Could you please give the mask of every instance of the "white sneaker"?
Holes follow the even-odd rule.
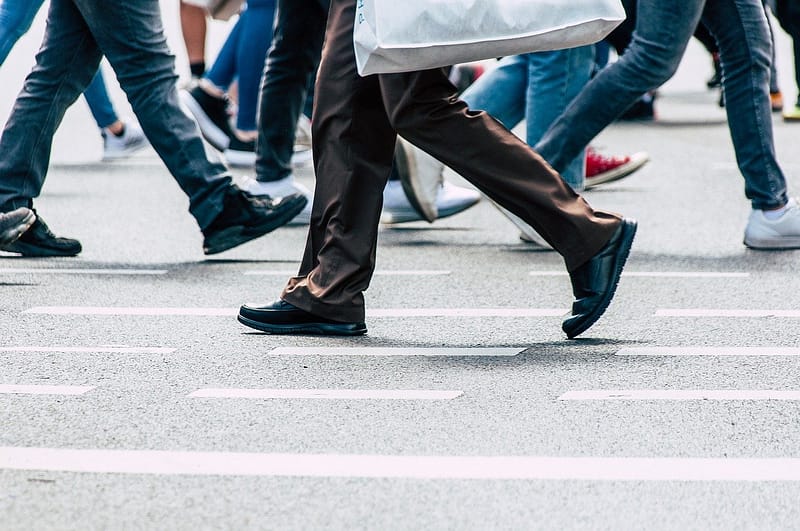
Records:
[[[432,222],[439,217],[437,203],[439,192],[442,186],[443,180],[444,165],[432,156],[421,150],[402,138],[398,136],[395,152],[395,159],[396,169],[409,202],[422,214],[427,221]]]
[[[293,167],[298,168],[306,165],[313,159],[311,122],[308,117],[301,113],[300,117],[297,124],[294,151],[291,161]]]
[[[402,223],[416,221],[420,221],[424,219],[410,203],[399,181],[389,181],[384,191],[384,199],[383,212],[381,218],[381,223]],[[437,219],[448,217],[463,211],[478,203],[481,197],[480,193],[475,190],[454,185],[445,181],[439,188],[437,195],[436,204],[438,215]]]
[[[122,136],[117,136],[105,128],[100,131],[104,142],[103,161],[115,160],[128,157],[147,146],[148,142],[144,134],[138,124],[130,121],[123,121],[124,129]]]
[[[247,176],[240,178],[237,184],[241,189],[254,196],[267,195],[271,197],[282,197],[293,194],[301,194],[308,198],[308,202],[302,211],[287,224],[292,225],[307,225],[310,223],[313,198],[312,192],[306,187],[300,183],[296,182],[293,175],[290,175],[277,181],[263,182]]]
[[[755,249],[795,249],[800,248],[800,206],[795,198],[790,198],[787,204],[787,208],[781,217],[773,220],[768,219],[761,210],[752,209],[745,231],[744,243],[747,247]]]
[[[553,250],[552,246],[532,227],[520,218],[492,200],[492,204],[516,226],[520,231],[520,239],[525,242],[531,245],[532,248],[542,250]]]

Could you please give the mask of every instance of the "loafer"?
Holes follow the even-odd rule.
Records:
[[[365,334],[367,330],[365,323],[349,323],[330,320],[315,315],[300,309],[282,300],[278,300],[264,307],[253,307],[246,305],[241,306],[238,317],[238,321],[246,326],[271,334],[303,334],[326,335],[343,335],[348,336]]]
[[[585,331],[597,321],[607,308],[613,296],[625,263],[630,251],[637,227],[635,220],[625,218],[607,244],[594,257],[569,274],[575,298],[570,316],[562,324],[563,330],[571,340]]]

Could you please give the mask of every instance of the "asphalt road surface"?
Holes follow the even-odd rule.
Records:
[[[694,43],[677,76],[662,90],[655,124],[616,124],[594,142],[609,154],[646,150],[653,160],[635,176],[585,194],[593,205],[639,219],[639,234],[616,296],[606,315],[577,341],[566,340],[559,326],[572,298],[561,259],[552,252],[533,252],[487,200],[461,215],[439,221],[383,227],[379,235],[378,272],[366,295],[369,335],[357,338],[280,337],[254,333],[234,320],[239,304],[273,300],[299,265],[306,229],[291,226],[212,259],[202,255],[202,236],[187,210],[188,202],[150,147],[125,162],[100,163],[100,139],[81,101],[70,110],[56,139],[51,170],[37,209],[56,233],[81,239],[85,252],[73,259],[23,259],[0,252],[0,529],[520,529],[797,529],[800,525],[800,284],[797,252],[755,252],[741,245],[749,208],[716,92],[704,90],[711,62]],[[4,122],[42,32],[41,17],[2,69],[0,116]],[[800,189],[800,125],[785,124],[775,115],[776,147],[793,195]],[[779,77],[789,103],[795,97],[789,42],[778,32]],[[180,43],[171,2],[165,6],[170,43]],[[313,187],[312,169],[303,168],[297,178]],[[124,110],[123,95],[113,86],[114,96]]]

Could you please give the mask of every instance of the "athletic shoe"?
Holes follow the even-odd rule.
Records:
[[[254,196],[264,196],[277,197],[295,194],[303,195],[307,200],[305,207],[287,224],[292,225],[308,225],[310,222],[313,199],[313,194],[308,188],[295,181],[294,175],[290,175],[282,179],[275,181],[259,181],[251,177],[246,176],[241,178],[238,183],[239,187]]]
[[[21,234],[17,240],[11,243],[0,245],[0,249],[27,257],[38,257],[75,256],[83,250],[79,240],[55,236],[43,220],[33,211],[36,219],[27,231]]]
[[[744,244],[749,248],[766,250],[791,249],[800,248],[800,206],[795,198],[790,198],[786,210],[779,218],[773,220],[766,217],[762,210],[752,209],[745,231]]]
[[[16,240],[34,224],[36,217],[33,211],[27,208],[22,207],[6,213],[0,213],[0,245],[5,245],[10,244]]]
[[[122,135],[117,136],[106,127],[101,130],[104,145],[102,161],[110,161],[125,158],[142,149],[148,145],[147,139],[138,124],[128,121],[123,121],[123,130]]]
[[[424,219],[410,203],[399,181],[388,181],[383,195],[384,201],[381,223],[393,224],[420,221]],[[456,186],[445,181],[439,188],[436,203],[438,214],[438,219],[448,217],[461,212],[473,206],[479,202],[481,197],[480,193],[472,189]]]
[[[232,185],[225,193],[222,211],[203,232],[205,238],[203,243],[204,253],[208,255],[215,254],[231,249],[246,242],[264,235],[286,224],[302,210],[308,200],[303,195],[295,194],[273,198],[262,196],[258,198]]]
[[[298,120],[296,130],[294,150],[292,158],[292,163],[293,167],[301,167],[306,165],[313,159],[311,122],[309,118],[302,113]]]
[[[443,181],[444,164],[422,150],[418,148],[401,137],[398,138],[395,149],[393,173],[402,185],[406,197],[414,209],[428,222],[432,222],[439,217],[438,211],[437,200]]]
[[[549,251],[553,250],[552,246],[532,227],[520,218],[495,202],[491,201],[494,206],[510,221],[511,221],[520,232],[519,239],[529,244],[530,248],[536,250]]]
[[[649,160],[648,154],[644,152],[638,152],[628,156],[606,156],[601,154],[591,147],[588,147],[586,155],[585,189],[589,189],[595,186],[621,179],[633,173],[645,165]]]
[[[229,145],[224,151],[224,156],[229,165],[233,167],[243,167],[254,168],[256,160],[256,140],[244,141],[235,136],[230,139]]]
[[[219,151],[224,151],[235,136],[229,123],[228,106],[228,101],[226,97],[216,97],[207,93],[200,86],[196,86],[190,90],[180,90],[180,97],[182,102],[194,117],[204,138]]]
[[[800,121],[800,105],[796,105],[783,113],[783,117],[784,121],[789,122],[793,122]]]

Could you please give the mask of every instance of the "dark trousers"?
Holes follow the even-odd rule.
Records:
[[[796,85],[800,91],[800,0],[776,0],[775,5],[775,14],[781,26],[793,39],[793,47]],[[797,101],[797,105],[800,106],[800,94]]]
[[[313,81],[319,63],[328,12],[328,0],[278,0],[273,44],[266,61],[259,106],[258,124],[259,132],[257,148],[256,176],[259,180],[272,181],[287,177],[291,172],[291,160],[294,148],[296,125],[306,100],[307,88]]]
[[[102,54],[109,60],[148,139],[190,200],[190,211],[202,229],[206,228],[222,210],[225,191],[232,182],[224,164],[209,161],[195,123],[179,108],[173,55],[169,51],[164,34],[158,0],[139,0],[135,2],[107,2],[103,0],[51,0],[43,45],[36,57],[36,65],[28,76],[4,129],[0,148],[0,212],[31,204],[41,191],[49,164],[52,139],[67,109],[87,87],[97,71]]]
[[[352,38],[356,0],[333,0],[317,80],[313,128],[316,186],[311,222],[305,253],[298,276],[291,279],[280,297],[297,307],[323,317],[346,322],[364,321],[364,295],[374,270],[378,227],[382,204],[382,192],[389,176],[397,133],[454,169],[487,195],[534,227],[564,258],[569,271],[583,264],[604,246],[619,225],[619,216],[594,210],[561,179],[532,149],[484,112],[472,112],[455,95],[455,91],[442,69],[410,73],[361,77],[357,75]]]

